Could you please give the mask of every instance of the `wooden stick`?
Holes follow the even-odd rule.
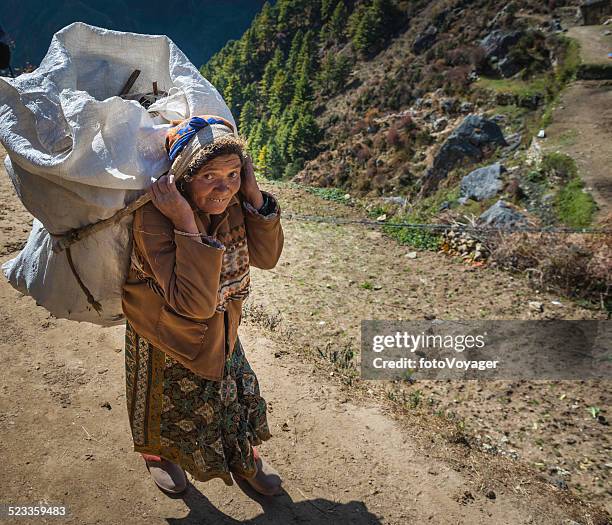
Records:
[[[136,68],[130,76],[118,96],[122,96],[127,94],[133,86],[136,80],[140,74],[142,72]]]
[[[157,96],[158,94],[158,88],[156,80],[154,83],[153,81],[153,90],[154,96]]]

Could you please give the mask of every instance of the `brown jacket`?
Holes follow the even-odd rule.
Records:
[[[175,233],[173,224],[150,202],[136,211],[133,224],[133,238],[136,257],[140,270],[131,264],[127,281],[123,286],[122,303],[124,314],[137,332],[184,366],[206,379],[218,380],[222,378],[226,355],[226,342],[229,353],[233,351],[242,314],[243,299],[227,301],[225,313],[216,310],[224,250],[244,250],[248,255],[249,264],[262,269],[270,269],[275,266],[282,252],[284,237],[280,221],[280,208],[275,198],[267,192],[263,192],[267,199],[271,199],[277,215],[264,216],[244,206],[240,194],[236,194],[222,214],[214,215],[194,210],[198,230],[204,235],[216,238],[224,247],[216,247],[196,237],[189,237]]]

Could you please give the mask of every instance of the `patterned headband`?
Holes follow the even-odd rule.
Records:
[[[212,124],[221,124],[230,129],[233,134],[234,128],[232,124],[224,118],[216,116],[197,116],[189,119],[185,119],[175,126],[169,129],[166,136],[166,150],[171,161],[173,161],[195,135],[203,128]]]

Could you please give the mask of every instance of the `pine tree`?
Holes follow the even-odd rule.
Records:
[[[326,21],[329,18],[333,11],[334,5],[334,0],[322,0],[321,7],[321,17],[322,21]]]
[[[287,73],[282,69],[276,72],[271,88],[268,105],[271,115],[280,115],[280,114],[289,102],[289,97],[291,94],[290,90],[288,89],[290,84]]]
[[[257,119],[257,112],[255,104],[253,100],[247,100],[244,105],[240,114],[239,125],[239,131],[243,136],[248,137],[253,129],[255,123]]]
[[[273,9],[267,0],[262,7],[260,13],[256,16],[252,26],[254,30],[256,40],[259,48],[264,56],[266,56],[271,52],[274,45],[274,38],[276,31],[276,21]]]
[[[295,121],[289,135],[288,150],[288,157],[292,160],[300,158],[309,158],[320,139],[320,130],[313,115],[312,114],[308,105],[304,105],[301,109],[299,116]]]
[[[265,163],[266,169],[266,176],[270,178],[277,179],[281,178],[284,172],[285,162],[280,152],[275,139],[273,138],[266,145]]]
[[[321,35],[320,40],[325,45],[332,41],[337,42],[341,42],[345,39],[346,33],[346,26],[348,18],[348,11],[343,0],[340,0],[337,4],[333,12],[330,20],[325,24],[321,30]]]
[[[280,48],[276,48],[275,52],[271,60],[266,65],[261,79],[259,82],[259,97],[263,106],[268,102],[270,94],[270,90],[275,76],[277,72],[283,66],[284,60],[283,54]]]

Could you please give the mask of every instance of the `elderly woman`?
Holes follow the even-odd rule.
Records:
[[[245,479],[258,492],[268,495],[281,493],[281,477],[260,456],[255,446],[271,437],[266,418],[266,402],[260,395],[257,378],[249,364],[237,334],[242,315],[242,305],[250,286],[249,267],[274,268],[284,247],[279,204],[270,193],[260,191],[242,138],[236,134],[231,123],[220,117],[205,115],[176,123],[167,134],[166,149],[173,164],[169,173],[159,178],[150,188],[151,200],[134,215],[132,264],[123,291],[122,303],[126,319],[126,342],[125,351],[127,407],[135,451],[140,452],[156,484],[167,493],[181,493],[188,487],[185,471],[201,482],[218,476],[228,485],[233,485],[232,475]]]

